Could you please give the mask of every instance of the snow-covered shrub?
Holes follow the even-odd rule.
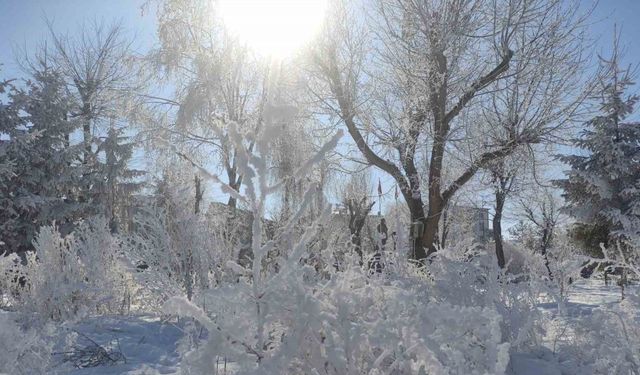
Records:
[[[135,218],[134,230],[126,238],[125,252],[131,263],[146,266],[134,275],[141,286],[139,298],[137,302],[154,309],[160,306],[171,296],[184,295],[189,299],[197,298],[201,292],[214,286],[224,278],[223,264],[230,259],[237,259],[238,252],[231,246],[233,242],[227,238],[222,238],[228,223],[221,217],[195,214],[191,205],[184,204],[185,191],[181,188],[175,189],[168,188],[164,195],[162,204],[155,204],[142,208]]]
[[[500,316],[495,310],[479,307],[455,306],[445,302],[434,301],[428,294],[425,280],[409,279],[388,284],[382,279],[370,278],[358,268],[334,274],[330,281],[319,283],[313,279],[314,270],[307,266],[292,264],[284,277],[275,277],[268,285],[266,299],[257,301],[250,294],[254,286],[247,282],[229,286],[212,294],[212,301],[218,302],[206,312],[185,300],[173,299],[167,305],[167,311],[196,318],[210,333],[207,342],[186,353],[182,369],[188,373],[205,373],[213,368],[217,358],[225,357],[239,365],[239,373],[270,374],[310,374],[321,371],[328,374],[375,374],[379,373],[428,374],[464,373],[469,374],[503,374],[509,361],[509,344],[502,342]]]
[[[547,252],[547,260],[537,254],[530,254],[527,258],[527,266],[531,275],[537,275],[543,291],[557,303],[560,313],[565,313],[568,299],[568,291],[571,284],[574,280],[579,280],[581,271],[588,259],[580,254],[581,252],[564,232],[556,237]]]
[[[509,361],[510,343],[503,341],[502,316],[493,304],[453,303],[432,293],[433,282],[421,272],[371,275],[355,262],[345,262],[343,269],[337,272],[331,261],[315,262],[310,245],[321,234],[329,214],[329,209],[301,230],[297,224],[310,205],[314,195],[312,188],[307,192],[297,212],[268,240],[263,240],[262,219],[268,197],[276,191],[278,184],[269,185],[267,181],[267,167],[260,152],[268,146],[269,138],[256,140],[256,153],[243,148],[238,158],[246,183],[246,192],[242,195],[226,189],[253,210],[251,250],[253,254],[251,269],[229,260],[225,266],[237,275],[238,281],[221,285],[204,293],[198,307],[183,297],[172,298],[165,305],[165,312],[195,319],[208,330],[208,335],[203,342],[193,335],[184,342],[194,346],[183,345],[182,373],[200,374],[212,372],[218,359],[225,358],[232,362],[237,373],[270,374],[455,374],[504,374]],[[291,178],[300,178],[319,157],[315,157]],[[320,150],[320,155],[335,146],[340,134]],[[452,275],[451,282],[459,276]]]
[[[540,288],[535,279],[523,278],[521,274],[514,274],[508,273],[498,267],[495,260],[495,255],[487,252],[480,247],[462,252],[458,249],[444,249],[440,250],[428,269],[432,280],[431,293],[434,300],[445,302],[457,306],[481,308],[495,312],[500,318],[500,332],[502,342],[509,342],[513,350],[518,350],[538,346],[542,334],[539,323],[541,316],[537,308],[538,299]]]
[[[564,373],[572,375],[585,374],[603,375],[608,374],[616,375],[640,373],[640,314],[640,301],[636,296],[626,299],[619,305],[594,309],[591,314],[584,316],[568,325],[572,332],[569,340],[565,340],[559,349],[559,359],[565,369]]]
[[[0,374],[33,375],[47,373],[46,368],[50,361],[51,350],[52,346],[45,336],[34,329],[23,330],[18,324],[8,313],[0,313]]]
[[[0,309],[6,307],[15,306],[18,300],[27,276],[25,267],[22,264],[22,260],[17,254],[13,253],[8,255],[0,254]]]
[[[585,314],[567,324],[569,333],[558,350],[558,356],[565,369],[564,373],[572,375],[585,374],[640,374],[640,297],[632,293],[623,293],[621,303],[606,304],[592,310],[589,314]],[[596,265],[601,265],[614,269],[619,269],[633,277],[640,278],[640,271],[637,254],[625,250],[632,249],[637,237],[630,237],[626,242],[620,241],[613,242],[608,248],[601,244],[602,258],[591,258],[590,262]]]
[[[110,232],[105,218],[97,217],[79,223],[71,234],[63,237],[55,226],[43,226],[34,240],[35,254],[28,255],[28,294],[22,307],[24,311],[37,313],[43,319],[63,320],[91,313],[121,312],[128,287],[126,273],[120,259],[118,240]]]
[[[169,212],[164,208],[156,206],[144,208],[141,214],[136,216],[136,230],[128,240],[127,255],[136,265],[144,264],[147,268],[136,274],[136,277],[143,287],[148,296],[142,298],[146,304],[157,306],[165,301],[168,297],[183,294],[191,299],[195,292],[208,288],[212,259],[216,253],[210,237],[207,232],[205,223],[195,215],[180,210]]]

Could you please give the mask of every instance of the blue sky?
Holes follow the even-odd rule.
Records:
[[[129,32],[136,35],[138,50],[145,51],[155,40],[155,20],[152,11],[142,15],[141,8],[146,0],[0,0],[0,62],[4,65],[1,77],[19,76],[20,72],[14,62],[15,58],[14,53],[15,48],[32,47],[47,36],[45,16],[52,20],[57,31],[74,31],[83,20],[90,21],[95,19],[108,21],[121,20]],[[627,61],[632,62],[640,62],[640,44],[636,41],[640,34],[640,0],[601,0],[593,15],[592,33],[595,38],[599,38],[598,49],[607,48],[611,42],[614,22],[622,27],[622,43],[627,49]],[[586,7],[592,2],[584,0],[584,6]]]
[[[146,13],[142,16],[141,7],[146,0],[0,0],[0,62],[3,66],[0,78],[18,77],[22,75],[15,61],[16,54],[20,54],[20,49],[33,47],[46,38],[48,33],[45,17],[52,21],[57,32],[67,32],[72,33],[78,29],[82,22],[103,21],[108,23],[116,21],[122,22],[127,32],[136,37],[135,47],[142,52],[147,49],[154,43],[155,27],[155,15]]]
[[[0,0],[0,79],[11,78],[19,78],[23,75],[15,61],[17,53],[22,49],[29,50],[45,39],[48,33],[45,17],[52,21],[57,32],[75,32],[82,22],[90,22],[94,20],[109,22],[120,21],[130,35],[136,37],[135,47],[140,53],[148,50],[155,42],[155,15],[151,10],[143,13],[141,7],[147,0]],[[621,31],[621,44],[626,49],[625,62],[635,64],[640,62],[640,44],[637,40],[640,35],[640,0],[600,0],[592,16],[591,34],[596,40],[596,52],[605,52],[609,50],[613,36],[613,25],[617,24]],[[384,191],[391,191],[394,184],[388,176],[381,176]],[[585,0],[582,5],[585,9],[590,7],[591,1]]]

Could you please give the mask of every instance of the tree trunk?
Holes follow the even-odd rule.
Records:
[[[91,158],[92,150],[92,143],[91,120],[92,120],[91,105],[89,101],[89,96],[85,94],[81,93],[82,104],[81,113],[82,119],[84,152],[83,159],[84,164],[88,164]]]
[[[236,172],[235,167],[229,167],[227,169],[228,181],[229,179],[228,185],[237,192],[239,192],[242,181],[242,176],[238,176]],[[230,196],[227,204],[231,209],[235,209],[237,206],[237,200],[234,196]]]
[[[200,210],[200,204],[202,200],[204,191],[201,187],[201,180],[200,178],[197,174],[194,179],[195,187],[195,203],[194,212],[196,215],[199,214]]]
[[[414,227],[411,228],[411,232],[413,244],[413,248],[410,249],[409,259],[420,261],[424,260],[426,257],[426,252],[424,248],[424,242],[423,240],[425,224],[425,219],[424,208],[421,199],[411,199],[409,194],[403,194],[408,206],[410,213],[411,223],[422,223],[422,233],[415,234],[413,233]]]
[[[237,205],[237,199],[232,196],[230,196],[227,204],[230,208],[235,209]]]
[[[443,226],[440,240],[440,244],[442,248],[446,248],[446,242],[448,237],[449,229],[449,225],[448,210],[445,208],[442,215],[442,226]]]
[[[351,242],[359,258],[359,263],[362,267],[364,258],[363,256],[361,232],[365,224],[367,217],[375,203],[375,202],[368,203],[366,196],[360,200],[352,199],[346,199],[346,205],[349,211],[349,221],[348,225],[351,236]]]
[[[424,252],[426,248],[426,253],[418,258],[423,259],[436,252],[438,248],[438,240],[439,224],[441,212],[437,212],[434,214],[429,216],[425,221],[424,234],[422,238],[423,252]]]
[[[426,248],[426,253],[417,259],[423,259],[437,251],[439,243],[439,227],[440,219],[442,215],[445,202],[444,201],[439,193],[439,185],[437,188],[437,192],[431,191],[429,199],[429,208],[426,220],[425,219],[424,233],[422,237],[422,242],[423,248]]]
[[[443,196],[442,189],[442,177],[444,154],[446,139],[446,135],[448,132],[448,123],[445,118],[446,104],[445,100],[446,96],[446,82],[438,87],[435,95],[431,99],[431,103],[434,120],[434,127],[435,133],[429,165],[428,180],[428,211],[425,226],[425,232],[423,238],[423,244],[427,249],[426,257],[436,252],[438,248],[439,223],[445,205],[450,197]],[[446,72],[446,57],[440,52],[437,59],[437,65],[440,72]]]
[[[550,268],[548,256],[548,248],[551,241],[551,233],[552,231],[547,225],[545,221],[545,226],[543,229],[542,235],[541,254],[543,255],[545,267],[546,267],[550,280],[553,280],[553,276],[552,272]]]
[[[502,190],[496,188],[495,195],[496,203],[495,210],[495,214],[493,220],[493,236],[495,244],[495,249],[497,261],[500,268],[504,269],[505,265],[505,259],[503,247],[503,243],[501,222],[506,195]]]

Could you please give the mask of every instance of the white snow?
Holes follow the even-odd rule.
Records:
[[[59,374],[71,374],[75,375],[88,374],[113,375],[120,374],[174,374],[178,372],[179,357],[177,351],[177,343],[183,334],[178,325],[171,322],[163,322],[160,318],[148,315],[141,316],[105,316],[86,319],[76,324],[64,324],[58,331],[58,343],[54,348],[54,353],[64,351],[65,338],[74,332],[78,332],[103,346],[116,345],[125,357],[125,362],[110,366],[109,365],[88,368],[74,369],[67,363],[63,363],[63,356],[59,354],[53,356],[53,367],[50,373]],[[78,342],[86,343],[85,339]]]
[[[119,364],[77,369],[67,363],[63,363],[63,355],[57,354],[53,355],[48,373],[61,375],[66,374],[72,375],[91,374],[105,375],[126,374],[150,375],[155,374],[179,374],[180,359],[177,350],[179,341],[183,336],[181,324],[173,319],[164,322],[160,317],[152,315],[135,315],[131,316],[104,316],[87,318],[77,323],[65,323],[56,328],[56,344],[53,349],[54,353],[65,351],[65,339],[76,332],[89,338],[104,347],[117,345],[118,350],[122,352],[126,361]],[[593,278],[588,280],[580,279],[572,284],[569,291],[566,315],[560,317],[556,303],[542,302],[539,306],[547,321],[547,350],[540,350],[529,353],[518,353],[512,354],[507,373],[518,375],[560,375],[564,374],[562,365],[553,357],[554,345],[553,339],[559,336],[569,337],[571,333],[566,330],[567,322],[574,322],[591,314],[594,309],[604,307],[613,307],[620,303],[620,290],[613,279],[607,287],[601,278]],[[634,284],[627,288],[627,295],[638,295],[640,285]],[[87,343],[80,338],[79,342]]]

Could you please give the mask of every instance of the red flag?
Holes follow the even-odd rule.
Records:
[[[382,188],[380,178],[379,179],[378,190],[378,194],[381,195],[382,195]]]

